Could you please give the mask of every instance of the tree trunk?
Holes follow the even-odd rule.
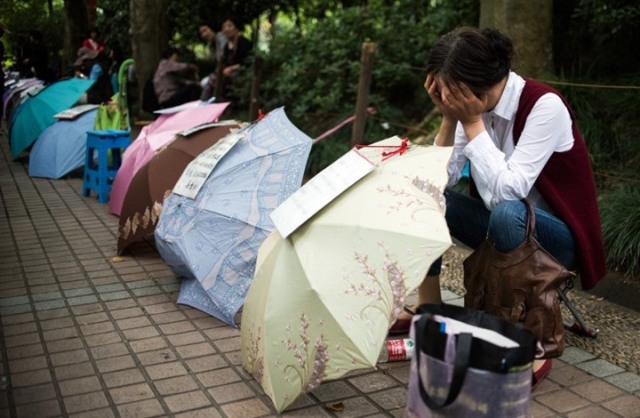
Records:
[[[553,32],[553,0],[481,0],[480,19],[480,27],[492,27],[498,29],[508,35],[513,40],[516,52],[517,61],[514,61],[514,69],[521,75],[534,78],[540,78],[553,73],[553,52],[552,48]]]
[[[140,98],[137,108],[137,114],[145,114],[141,107],[145,83],[152,77],[161,57],[161,53],[168,46],[168,36],[166,28],[166,5],[165,0],[130,0],[130,30],[132,46],[132,53],[135,64],[137,83],[138,98]]]
[[[88,13],[86,0],[64,0],[64,8],[66,20],[64,47],[64,61],[70,69],[77,56],[77,51],[86,37],[88,29]]]

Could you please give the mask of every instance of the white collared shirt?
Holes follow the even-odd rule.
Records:
[[[521,94],[526,81],[516,73],[511,72],[499,101],[493,110],[482,115],[486,130],[469,142],[460,123],[457,126],[453,154],[448,167],[449,185],[457,183],[467,159],[471,161],[471,173],[479,193],[487,208],[491,210],[499,203],[506,200],[519,200],[526,196],[535,206],[549,211],[549,207],[534,187],[534,183],[548,160],[554,152],[569,151],[573,145],[572,121],[568,110],[558,95],[551,93],[544,94],[535,104],[528,116],[517,146],[513,142],[513,125]]]

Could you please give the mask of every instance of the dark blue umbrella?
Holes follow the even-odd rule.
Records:
[[[95,81],[77,78],[70,78],[53,83],[25,101],[15,110],[9,130],[12,159],[16,159],[20,154],[32,144],[45,129],[56,122],[54,115],[73,106],[92,85]]]

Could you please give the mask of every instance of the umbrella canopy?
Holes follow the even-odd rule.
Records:
[[[16,158],[35,141],[42,131],[57,121],[54,115],[73,106],[92,85],[95,81],[77,78],[69,78],[49,85],[15,109],[9,131],[12,159]]]
[[[122,163],[114,179],[109,199],[109,213],[120,216],[125,197],[132,179],[139,169],[151,159],[156,152],[172,141],[179,132],[207,122],[217,121],[229,104],[225,102],[194,107],[175,113],[162,115],[151,124],[143,128],[134,142],[125,150]]]
[[[31,88],[35,86],[42,85],[44,81],[34,78],[27,79],[22,79],[5,91],[3,98],[3,112],[2,117],[8,124],[11,120],[12,112],[21,102],[24,94]]]
[[[258,248],[273,229],[273,224],[269,217],[270,212],[300,187],[312,140],[289,121],[283,109],[279,108],[271,112],[259,121],[235,133],[242,138],[219,160],[194,200],[172,193],[165,201],[155,233],[156,245],[160,254],[173,271],[184,277],[178,302],[197,308],[231,325],[235,324],[234,317],[241,306],[253,277]]]
[[[375,366],[389,328],[402,310],[408,294],[421,283],[429,267],[451,244],[444,214],[445,205],[443,191],[447,181],[446,165],[452,148],[412,146],[404,153],[391,156],[336,198],[284,239],[276,229],[259,250],[254,281],[247,295],[242,313],[241,332],[242,363],[272,399],[277,410],[282,411],[302,393],[312,389],[325,380],[336,379],[353,370]],[[371,151],[380,152],[378,148],[363,149],[361,154],[380,160]],[[400,139],[395,137],[375,145],[400,144]],[[311,182],[302,187],[299,194],[313,195],[306,188]]]
[[[124,201],[120,217],[117,248],[119,255],[132,243],[140,241],[154,232],[165,196],[170,193],[187,165],[202,152],[216,143],[231,131],[239,129],[240,125],[236,123],[222,123],[199,131],[189,136],[178,135],[175,140],[154,155],[134,176],[128,188]]]
[[[39,136],[29,154],[29,175],[33,177],[41,177],[53,179],[58,179],[73,170],[84,165],[86,149],[87,131],[92,130],[95,120],[97,110],[95,109],[84,113],[73,120],[59,120],[44,130]]]

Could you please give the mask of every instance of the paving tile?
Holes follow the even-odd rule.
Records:
[[[124,370],[101,374],[106,386],[109,388],[124,386],[136,383],[144,382],[145,378],[140,370],[136,368]]]
[[[592,402],[598,402],[621,395],[625,392],[603,380],[592,380],[587,382],[572,386],[571,390],[585,399],[587,399]]]
[[[176,360],[177,358],[173,351],[167,348],[160,350],[149,351],[137,354],[138,361],[144,366],[147,366],[155,364],[171,362]]]
[[[201,383],[206,387],[211,387],[215,386],[224,385],[231,383],[240,381],[241,379],[237,372],[233,368],[229,367],[229,368],[220,369],[197,374],[196,376]]]
[[[160,349],[167,347],[166,341],[161,337],[154,337],[140,340],[130,341],[129,344],[132,349],[135,353],[139,353],[149,351]]]
[[[357,393],[352,386],[343,381],[336,381],[332,382],[326,382],[317,387],[313,389],[311,393],[322,402],[326,402],[352,397],[356,395]]]
[[[71,379],[80,377],[89,376],[96,374],[92,364],[88,362],[83,363],[68,365],[57,367],[53,370],[58,381],[67,379]]]
[[[86,376],[88,377],[83,377],[59,382],[60,391],[63,396],[67,396],[74,395],[91,392],[95,392],[101,390],[101,384],[96,376]]]
[[[117,406],[119,414],[124,418],[144,418],[164,415],[165,412],[161,404],[155,399],[150,399]]]
[[[165,396],[164,400],[171,411],[175,413],[193,409],[196,409],[211,405],[211,401],[200,391],[194,391],[173,395]]]
[[[40,343],[40,335],[37,333],[29,333],[27,334],[22,334],[14,336],[9,336],[4,339],[4,343],[6,347],[15,347],[34,344],[35,343]]]
[[[134,328],[140,328],[150,326],[151,322],[149,320],[146,316],[137,316],[139,317],[125,318],[127,319],[116,320],[116,323],[119,329],[124,330],[128,330]]]
[[[22,405],[35,402],[38,402],[50,399],[55,399],[57,395],[53,384],[49,383],[40,385],[21,388],[18,388],[13,391],[13,397],[16,405]]]
[[[626,418],[637,418],[640,414],[639,415],[640,407],[640,398],[636,396],[632,395],[625,395],[618,397],[602,403],[601,405],[605,408],[609,410]]]
[[[403,386],[397,387],[388,389],[370,394],[369,397],[373,402],[379,405],[382,409],[389,410],[404,409],[406,405],[407,392],[407,388]]]
[[[109,390],[109,392],[113,400],[116,404],[120,404],[149,399],[154,397],[154,393],[147,383],[140,383],[132,385],[113,388]]]
[[[223,353],[240,350],[241,346],[241,339],[239,336],[237,337],[228,338],[220,340],[214,340],[214,344],[218,351]]]
[[[159,327],[163,334],[167,335],[180,333],[184,333],[197,330],[189,321],[181,321],[179,322],[175,322],[160,324]]]
[[[606,381],[620,388],[629,392],[635,392],[640,390],[640,376],[634,373],[630,372],[625,372],[612,375],[605,378]]]
[[[111,344],[120,342],[123,340],[117,332],[113,331],[114,332],[109,332],[98,334],[96,334],[85,337],[85,341],[89,347],[93,347]]]
[[[152,326],[148,326],[148,327],[128,329],[123,331],[123,335],[129,340],[143,339],[158,336],[159,334],[156,328]]]
[[[351,384],[361,391],[365,393],[377,391],[388,388],[393,387],[398,385],[397,381],[381,373],[373,373],[353,378],[348,380]]]
[[[170,362],[172,363],[159,364],[146,367],[145,369],[147,373],[152,380],[158,380],[162,379],[176,376],[187,375],[188,372],[183,365],[179,362]]]
[[[153,382],[158,392],[162,395],[167,395],[174,394],[191,391],[198,389],[198,384],[190,375],[181,376],[160,380],[156,380]]]
[[[3,326],[2,329],[4,336],[10,336],[36,332],[38,331],[37,323],[33,322],[29,322],[25,323],[17,324],[13,325]]]
[[[216,353],[216,351],[209,342],[204,342],[185,346],[180,346],[175,348],[178,354],[181,358],[186,359],[203,356]]]
[[[556,391],[536,396],[536,401],[556,412],[565,413],[584,407],[590,404],[589,401],[573,393],[565,391]]]
[[[595,376],[600,377],[608,376],[617,373],[623,372],[625,370],[620,367],[610,362],[603,359],[595,359],[582,363],[576,364],[576,368],[577,367]]]
[[[46,368],[48,367],[47,360],[45,356],[38,356],[34,357],[30,357],[22,359],[14,360],[9,363],[9,369],[12,374],[17,373]]]
[[[97,334],[103,334],[115,330],[114,325],[109,321],[100,322],[89,324],[81,324],[80,327],[82,334],[86,336]]]
[[[36,356],[44,353],[44,350],[42,344],[30,344],[32,345],[20,346],[7,349],[7,356],[10,361],[23,358],[28,357]]]
[[[52,378],[49,369],[41,369],[19,373],[12,373],[10,377],[12,387],[16,388],[26,386],[31,386],[51,382]]]
[[[199,332],[195,331],[186,333],[170,335],[167,338],[172,345],[176,347],[184,345],[187,345],[195,343],[204,342],[205,340],[204,336]]]
[[[221,418],[222,416],[218,410],[214,407],[209,407],[207,408],[199,409],[177,414],[176,413],[175,418]]]
[[[39,402],[35,402],[22,405],[16,407],[16,416],[19,418],[34,418],[32,417],[45,418],[59,416],[61,413],[61,409],[58,400],[52,399],[54,400],[50,400]]]
[[[226,367],[229,365],[224,358],[220,355],[207,355],[209,356],[200,357],[186,360],[185,362],[187,366],[192,372],[197,373]]]
[[[228,384],[215,387],[209,389],[209,394],[212,396],[216,403],[221,404],[257,396],[255,393],[245,382],[238,382],[236,383]]]
[[[109,403],[104,393],[100,392],[93,392],[65,397],[63,399],[67,412],[72,413],[84,412],[106,407]]]
[[[101,373],[106,373],[114,371],[128,369],[128,368],[137,367],[134,358],[130,355],[123,355],[125,356],[120,356],[101,359],[96,361],[96,366]]]
[[[84,345],[82,341],[79,337],[74,337],[60,340],[49,341],[46,343],[47,351],[50,353],[56,353],[64,351],[74,350],[75,349],[82,348]]]
[[[570,412],[565,416],[568,418],[617,418],[620,416],[599,406],[595,405],[591,405],[584,408]]]
[[[98,312],[90,313],[83,315],[77,315],[75,318],[78,324],[82,325],[86,325],[91,324],[107,321],[111,320],[110,319],[106,312]]]
[[[557,417],[556,412],[543,405],[539,403],[534,400],[532,400],[530,404],[530,408],[529,410],[531,418],[540,418]]]
[[[560,368],[552,368],[547,378],[563,386],[569,386],[578,384],[594,379],[593,375],[587,373],[572,366],[567,366]]]
[[[255,398],[240,401],[224,405],[220,407],[225,414],[232,417],[243,418],[249,418],[260,417],[271,412],[270,408],[260,399]]]
[[[70,418],[115,418],[115,413],[109,408],[99,409],[90,411],[86,411],[78,414],[74,414],[70,415]]]
[[[92,356],[96,359],[101,359],[129,354],[128,347],[123,343],[119,342],[117,343],[108,344],[104,345],[96,346],[90,349]]]
[[[60,366],[70,364],[74,364],[86,361],[90,358],[87,353],[84,349],[81,350],[67,351],[59,353],[53,354],[50,356],[52,365],[55,366]]]

